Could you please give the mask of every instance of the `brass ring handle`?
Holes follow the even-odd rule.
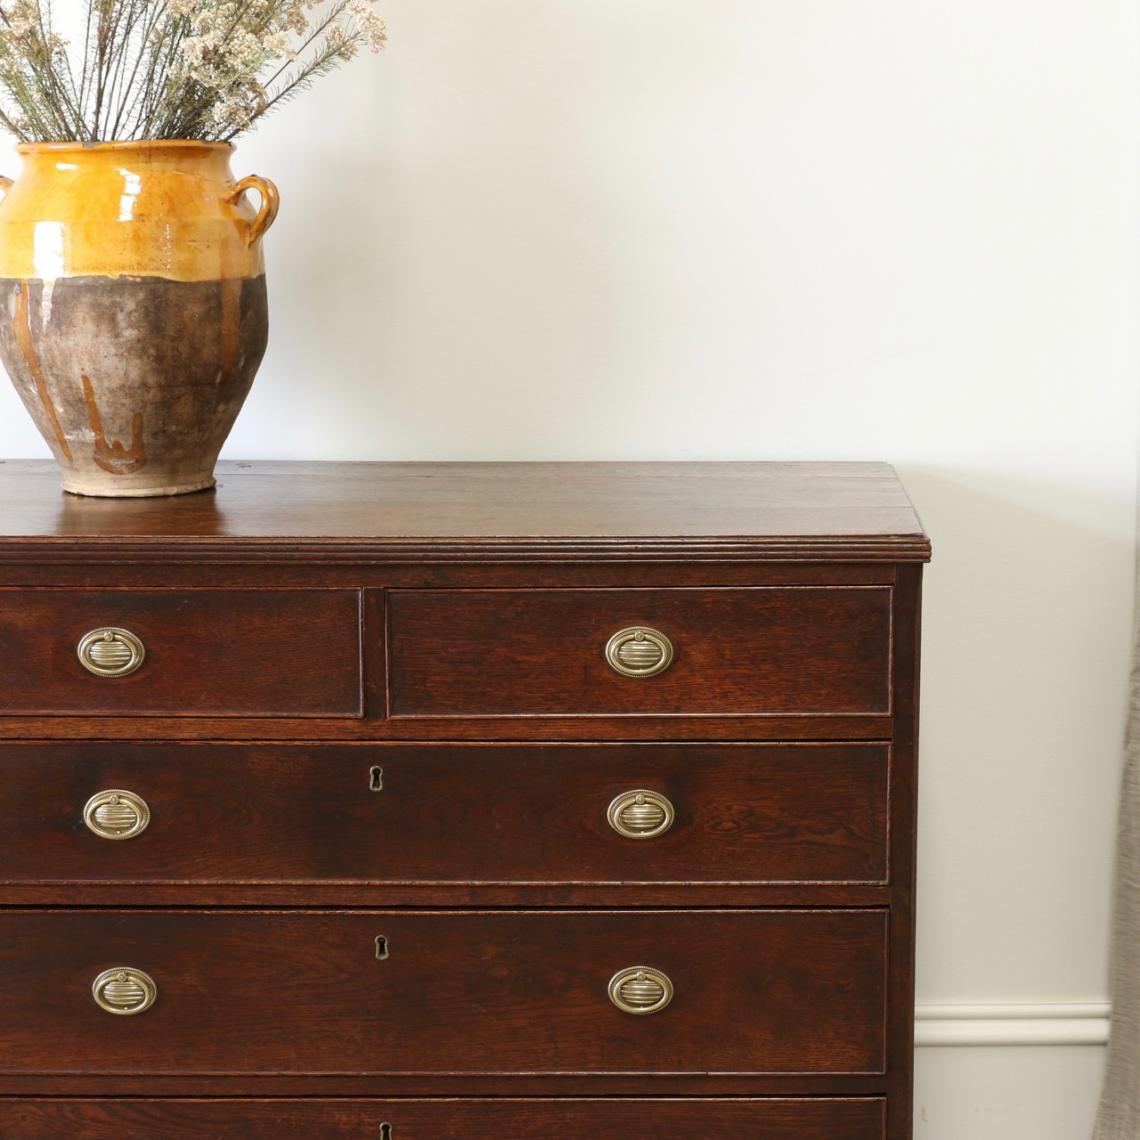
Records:
[[[114,627],[102,627],[85,634],[78,644],[77,653],[82,666],[93,674],[104,677],[121,677],[131,674],[141,666],[145,658],[145,647],[139,637],[125,629]]]
[[[236,205],[247,191],[254,190],[259,194],[261,201],[257,214],[250,226],[246,236],[247,246],[253,246],[262,238],[276,219],[280,205],[280,196],[276,185],[269,179],[256,175],[249,175],[237,183],[234,191],[228,200]]]
[[[670,829],[675,819],[675,810],[669,799],[660,793],[645,789],[635,789],[620,794],[613,799],[607,809],[607,820],[612,829],[621,836],[632,839],[651,839],[662,835]]]
[[[675,649],[668,637],[659,631],[645,626],[634,626],[620,630],[611,636],[605,648],[605,657],[609,665],[618,673],[628,677],[647,678],[661,674],[672,664]]]
[[[119,966],[104,971],[97,976],[92,984],[92,995],[97,1005],[106,1012],[120,1016],[130,1016],[143,1013],[153,1005],[157,997],[157,987],[152,977],[143,971],[130,967]]]
[[[674,992],[673,982],[661,971],[645,966],[634,966],[618,972],[610,981],[608,987],[609,998],[616,1008],[625,1013],[637,1016],[643,1016],[659,1012],[671,1003]]]
[[[84,823],[93,834],[106,840],[124,840],[133,838],[144,832],[150,821],[150,810],[144,799],[133,792],[119,789],[109,789],[100,792],[90,798],[84,808],[83,815]]]

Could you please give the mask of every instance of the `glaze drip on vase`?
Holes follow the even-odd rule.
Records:
[[[215,462],[250,389],[268,342],[268,309],[261,238],[276,216],[278,200],[273,184],[255,176],[236,182],[230,170],[231,144],[176,140],[102,144],[42,143],[19,145],[23,168],[0,204],[0,359],[62,470],[64,489],[77,494],[116,497],[174,495],[213,487]],[[258,209],[246,197],[250,189],[259,193]]]

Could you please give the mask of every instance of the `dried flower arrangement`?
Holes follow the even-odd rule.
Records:
[[[80,19],[81,48],[74,50],[54,17],[52,0],[0,0],[0,125],[22,141],[75,141],[91,143],[115,140],[172,139],[228,141],[366,46],[377,52],[386,42],[385,26],[367,0],[85,0],[82,13],[78,0],[65,0]]]

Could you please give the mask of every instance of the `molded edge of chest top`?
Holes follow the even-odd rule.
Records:
[[[914,562],[930,559],[930,543],[903,487],[891,466],[875,463],[223,463],[217,490],[166,499],[94,499],[63,494],[53,465],[37,461],[0,461],[0,562],[119,558],[277,561],[318,560],[410,561],[504,559],[539,560],[733,556],[761,560]]]

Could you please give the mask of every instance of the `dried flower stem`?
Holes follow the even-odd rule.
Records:
[[[0,0],[0,128],[25,141],[98,141],[161,138],[230,140],[366,46],[377,52],[386,42],[385,27],[368,0],[85,0],[82,49],[74,63],[70,47],[53,24],[52,0]]]

